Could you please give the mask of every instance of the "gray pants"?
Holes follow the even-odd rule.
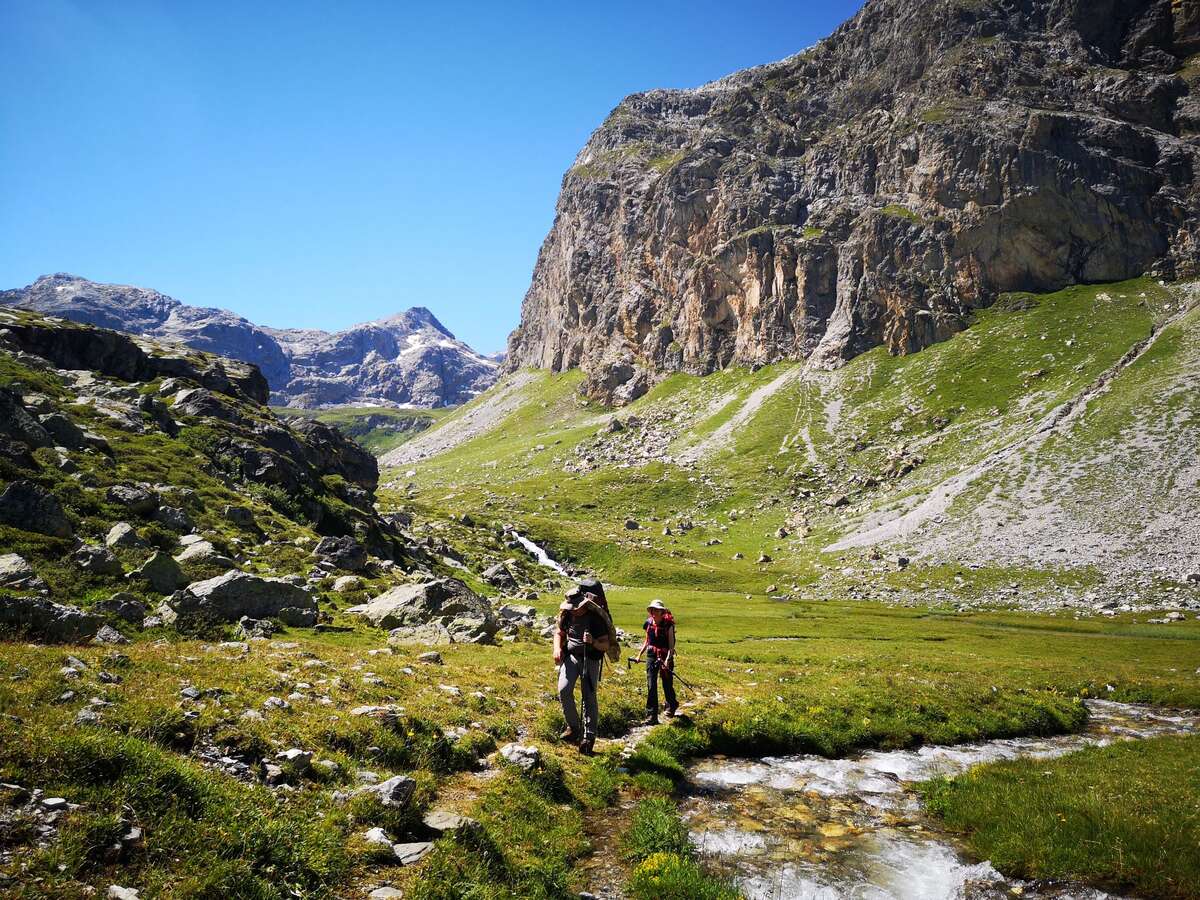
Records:
[[[598,714],[597,689],[600,677],[601,659],[590,660],[583,654],[578,655],[564,654],[563,662],[559,668],[558,693],[566,725],[578,735],[582,732],[583,740],[595,740]],[[581,728],[574,695],[575,682],[580,680],[583,703],[583,723]]]

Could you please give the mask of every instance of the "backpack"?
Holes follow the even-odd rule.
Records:
[[[609,641],[609,645],[604,655],[608,658],[609,662],[615,664],[620,662],[622,652],[616,629],[614,625],[606,603],[602,597],[598,597],[592,604],[602,617],[607,627]]]

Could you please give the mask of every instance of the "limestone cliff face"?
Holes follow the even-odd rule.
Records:
[[[1122,279],[1149,271],[1180,278],[1200,271],[1200,66],[1200,19],[1195,4],[1166,0],[872,0],[827,40],[795,56],[691,90],[638,93],[622,101],[590,139],[564,178],[553,227],[541,250],[519,325],[510,338],[506,367],[584,368],[590,394],[616,403],[636,397],[666,371],[706,373],[725,366],[800,357],[828,367],[881,343],[894,353],[914,352],[963,328],[970,312],[1009,290],[1052,290],[1072,283]]]

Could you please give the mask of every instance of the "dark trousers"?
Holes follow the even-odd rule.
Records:
[[[658,679],[661,675],[664,698],[668,709],[673,710],[677,707],[677,703],[671,670],[665,667],[664,661],[652,653],[646,658],[647,680],[647,709],[651,715],[657,716],[658,710]]]

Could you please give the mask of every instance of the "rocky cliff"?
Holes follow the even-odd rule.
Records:
[[[62,273],[43,277],[23,289],[0,292],[0,304],[26,308],[88,324],[142,335],[255,364],[266,378],[275,401],[296,407],[317,407],[351,403],[375,403],[435,407],[459,404],[478,394],[494,381],[498,364],[459,341],[426,309],[417,307],[395,316],[332,333],[317,330],[275,329],[258,326],[226,310],[189,306],[155,291],[131,286],[100,284]]]
[[[666,371],[702,374],[732,364],[757,365],[791,357],[830,367],[880,343],[896,353],[914,352],[965,327],[971,312],[1010,290],[1048,291],[1073,283],[1121,279],[1149,272],[1171,277],[1192,276],[1200,264],[1200,24],[1195,4],[1157,0],[873,0],[825,41],[788,59],[690,90],[654,90],[624,99],[593,135],[564,178],[554,224],[541,250],[517,329],[510,338],[506,367],[583,368],[591,395],[621,403],[637,396]]]

